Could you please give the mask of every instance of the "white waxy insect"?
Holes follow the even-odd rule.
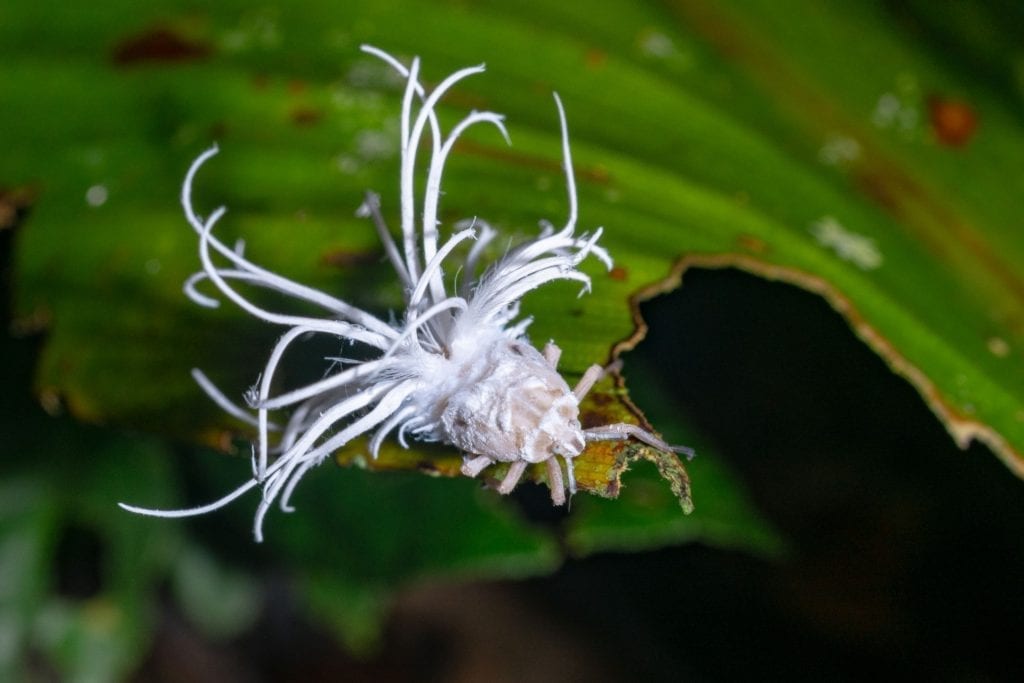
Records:
[[[428,93],[420,83],[418,58],[408,67],[377,48],[363,46],[363,51],[384,61],[405,79],[401,124],[401,245],[395,243],[384,221],[378,197],[368,192],[358,214],[371,219],[405,292],[406,309],[401,321],[390,323],[320,291],[286,279],[246,260],[241,245],[231,248],[212,234],[225,209],[221,207],[204,219],[193,210],[190,191],[198,170],[218,149],[206,150],[192,165],[183,183],[182,202],[188,221],[198,235],[202,270],[187,281],[185,291],[198,304],[212,308],[220,303],[195,288],[208,279],[222,295],[252,315],[286,329],[272,351],[257,385],[248,393],[248,408],[233,403],[197,369],[192,374],[203,390],[227,412],[257,428],[251,480],[209,505],[180,510],[156,510],[121,504],[128,511],[160,517],[183,517],[203,514],[222,507],[257,486],[263,494],[254,519],[255,539],[262,540],[263,517],[275,501],[287,512],[292,492],[305,473],[356,437],[370,433],[369,448],[375,458],[384,439],[397,430],[398,443],[407,448],[406,437],[449,444],[464,452],[463,473],[473,478],[493,463],[511,463],[498,489],[503,495],[513,491],[528,465],[545,462],[553,503],[564,504],[566,488],[574,494],[573,461],[590,441],[638,439],[659,449],[692,454],[688,448],[670,446],[656,436],[630,423],[583,429],[579,420],[579,403],[603,373],[601,366],[591,366],[572,390],[556,370],[560,349],[549,341],[541,354],[524,337],[530,318],[518,319],[519,301],[526,293],[554,280],[578,280],[588,292],[591,279],[576,267],[590,255],[611,268],[610,256],[596,243],[602,230],[576,236],[577,203],[564,110],[556,94],[570,212],[562,230],[543,222],[540,235],[509,250],[476,277],[482,254],[497,233],[484,222],[471,220],[438,247],[438,215],[443,167],[455,143],[468,127],[486,122],[508,139],[501,115],[490,112],[472,112],[443,136],[434,108],[442,96],[461,79],[484,70],[482,65],[456,71]],[[366,348],[368,360],[335,360],[332,372],[319,381],[273,396],[270,388],[282,357],[294,342],[311,334],[329,335]],[[324,310],[323,318],[269,311],[246,298],[235,288],[238,283],[277,291]],[[461,265],[461,284],[450,294],[443,269],[455,247],[475,238]],[[426,134],[431,149],[422,202],[417,205],[414,192],[417,149]],[[279,425],[269,415],[289,410]]]

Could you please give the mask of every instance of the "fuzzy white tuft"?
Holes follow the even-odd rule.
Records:
[[[596,243],[602,231],[576,235],[577,202],[564,107],[556,94],[570,212],[562,230],[546,225],[537,237],[515,247],[476,276],[483,249],[497,235],[486,223],[473,220],[438,246],[438,214],[444,165],[454,145],[467,128],[479,123],[490,124],[509,140],[500,114],[473,111],[444,136],[434,109],[438,102],[460,79],[484,71],[483,65],[458,70],[429,92],[420,84],[418,58],[407,67],[380,49],[364,45],[363,51],[383,60],[406,80],[402,103],[400,195],[401,243],[396,243],[383,218],[378,196],[369,192],[357,214],[371,219],[407,297],[403,319],[389,323],[327,294],[292,281],[257,266],[246,258],[241,244],[230,248],[213,234],[224,207],[203,218],[192,208],[192,186],[198,170],[218,151],[215,146],[197,157],[186,175],[180,196],[186,217],[197,234],[202,271],[186,281],[185,292],[197,304],[212,308],[220,303],[195,288],[206,279],[225,297],[252,315],[287,329],[273,348],[256,387],[247,397],[248,408],[233,403],[197,369],[192,374],[203,390],[225,411],[257,427],[252,478],[223,498],[198,508],[166,511],[121,504],[128,511],[162,517],[194,516],[220,508],[257,486],[263,491],[254,522],[254,536],[261,541],[263,517],[276,501],[286,512],[293,489],[307,472],[357,436],[370,434],[370,451],[375,458],[384,439],[395,430],[400,444],[407,446],[406,436],[451,444],[465,453],[463,472],[473,477],[495,462],[512,463],[498,491],[510,493],[529,463],[546,462],[553,502],[562,504],[566,498],[559,457],[565,462],[568,492],[575,492],[572,462],[588,441],[636,438],[661,449],[690,453],[689,449],[669,446],[655,436],[632,425],[618,424],[584,431],[578,421],[578,404],[603,371],[594,365],[572,390],[555,370],[560,351],[550,343],[541,354],[523,337],[530,319],[519,319],[519,301],[526,293],[555,280],[575,280],[588,292],[591,280],[577,266],[590,255],[611,268],[610,255]],[[332,359],[332,372],[317,382],[272,396],[271,389],[280,361],[295,341],[312,334],[329,335],[363,347],[369,360]],[[243,296],[233,283],[271,289],[323,309],[324,317],[307,317],[266,310]],[[418,146],[429,129],[430,157],[422,203],[418,207],[414,192]],[[449,294],[444,269],[457,245],[476,239],[462,263],[459,289]],[[270,413],[288,410],[280,424],[271,422]]]

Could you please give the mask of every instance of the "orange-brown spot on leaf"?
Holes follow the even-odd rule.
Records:
[[[746,251],[758,254],[763,254],[768,248],[767,243],[763,240],[757,237],[745,234],[741,234],[736,239],[736,243],[738,247]]]
[[[489,100],[480,94],[469,92],[457,88],[450,91],[445,94],[445,102],[457,109],[486,110],[490,108]],[[428,91],[432,88],[428,87]]]
[[[321,257],[321,262],[325,265],[341,269],[376,264],[380,259],[380,253],[375,251],[354,251],[337,249],[327,252]]]
[[[182,36],[169,27],[155,26],[121,40],[113,49],[112,58],[114,63],[121,66],[150,62],[184,62],[205,59],[213,53],[212,46]]]
[[[967,103],[961,100],[950,99],[934,95],[928,98],[928,108],[930,125],[937,141],[945,145],[953,147],[961,147],[967,144],[975,134],[978,124],[978,117],[974,109]]]
[[[28,336],[44,332],[51,327],[53,320],[53,315],[51,310],[45,307],[37,307],[27,314],[16,317],[10,324],[9,329],[10,333],[17,337]]]
[[[600,165],[589,168],[586,172],[588,177],[602,184],[607,184],[611,179],[611,174],[607,167]]]
[[[602,412],[593,410],[585,410],[580,412],[579,419],[581,424],[584,429],[589,429],[603,426],[607,424],[607,420]]]
[[[587,50],[585,57],[586,66],[592,69],[597,69],[602,67],[606,64],[608,56],[605,51],[594,48]]]
[[[290,114],[290,119],[292,123],[298,126],[311,126],[320,122],[323,117],[323,113],[319,110],[311,107],[300,107],[293,108]]]
[[[209,128],[209,137],[214,140],[218,140],[224,138],[228,132],[228,127],[225,121],[216,121]]]
[[[304,93],[308,89],[308,85],[305,81],[298,79],[290,79],[287,85],[288,92],[293,95],[298,95]]]
[[[195,437],[198,443],[223,453],[237,453],[237,449],[234,444],[235,433],[231,430],[216,426],[206,426],[201,428],[196,432]]]
[[[615,266],[608,272],[608,276],[613,280],[623,282],[627,280],[630,275],[627,268],[619,266]]]
[[[17,222],[19,217],[34,201],[36,194],[35,190],[27,186],[8,189],[0,189],[0,230],[13,227]]]

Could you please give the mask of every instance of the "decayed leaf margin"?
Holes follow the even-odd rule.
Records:
[[[907,380],[917,391],[930,409],[938,418],[959,448],[966,450],[975,440],[985,445],[1018,477],[1024,479],[1024,454],[1018,451],[993,427],[966,414],[954,407],[927,374],[903,356],[885,336],[870,324],[849,298],[824,278],[793,268],[771,263],[740,253],[686,254],[674,262],[667,277],[639,289],[629,298],[629,306],[635,325],[634,334],[614,345],[612,355],[616,360],[623,353],[633,350],[647,335],[650,329],[640,312],[639,305],[657,296],[671,292],[681,286],[684,275],[691,268],[719,269],[735,268],[765,279],[793,285],[821,297],[844,318],[858,338],[883,359],[893,372]]]

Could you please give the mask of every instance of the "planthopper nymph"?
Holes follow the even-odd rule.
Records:
[[[216,510],[255,488],[263,490],[253,524],[256,540],[262,540],[263,516],[276,501],[285,512],[295,486],[307,472],[357,436],[369,435],[369,450],[375,458],[383,441],[392,433],[403,447],[412,439],[449,444],[463,453],[462,473],[473,478],[494,463],[510,463],[498,490],[505,495],[514,489],[529,464],[545,463],[553,503],[560,506],[575,490],[573,461],[590,441],[637,439],[662,450],[692,454],[688,448],[670,446],[657,436],[629,423],[583,429],[579,420],[579,403],[605,371],[595,364],[571,388],[556,370],[561,350],[551,341],[539,352],[524,336],[531,319],[519,316],[519,302],[526,293],[554,280],[573,280],[589,291],[590,279],[577,266],[590,256],[611,268],[610,255],[597,243],[602,230],[576,235],[577,202],[564,109],[557,95],[553,98],[559,115],[569,209],[564,228],[544,223],[538,236],[510,248],[490,264],[483,263],[486,248],[498,233],[479,219],[460,223],[448,238],[440,241],[438,214],[444,167],[454,145],[467,128],[479,124],[491,125],[508,140],[502,116],[488,111],[473,111],[445,133],[434,110],[441,98],[460,80],[484,70],[483,65],[459,69],[429,91],[420,82],[418,58],[407,66],[380,49],[364,46],[362,51],[387,63],[405,82],[401,108],[400,239],[396,241],[385,222],[379,196],[368,192],[358,213],[372,222],[404,292],[405,310],[389,322],[319,290],[291,281],[247,260],[241,245],[228,246],[213,233],[225,210],[222,206],[203,218],[192,206],[192,188],[199,170],[217,151],[215,146],[197,157],[186,175],[180,197],[187,220],[197,235],[201,270],[187,281],[185,291],[197,304],[213,308],[220,302],[196,289],[207,280],[219,294],[252,315],[283,330],[244,406],[229,399],[199,369],[192,372],[200,387],[223,409],[256,428],[251,479],[227,495],[207,505],[183,510],[156,510],[121,504],[128,511],[162,517],[194,516]],[[364,348],[364,359],[334,360],[329,373],[316,382],[280,393],[271,392],[276,370],[291,344],[310,335],[326,335]],[[242,289],[255,285],[304,301],[322,311],[319,318],[267,310],[243,295]],[[425,170],[415,164],[422,144],[430,158]],[[416,198],[416,182],[423,183],[423,197]]]

